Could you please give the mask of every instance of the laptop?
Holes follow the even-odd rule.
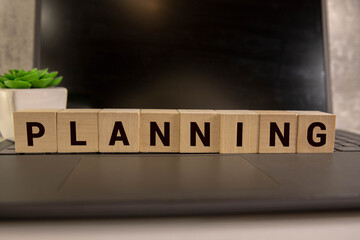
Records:
[[[38,67],[59,70],[64,77],[63,85],[69,89],[69,108],[155,108],[317,110],[331,112],[331,92],[329,88],[325,10],[323,1],[306,0],[296,3],[277,0],[270,1],[228,0],[224,1],[202,0],[151,1],[48,0],[37,2],[37,14],[35,59]],[[143,153],[129,154],[15,154],[13,141],[2,140],[0,144],[0,218],[39,218],[161,216],[227,214],[314,210],[354,209],[360,206],[360,136],[351,132],[337,131],[334,154],[147,154]]]

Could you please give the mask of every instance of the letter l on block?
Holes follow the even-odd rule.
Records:
[[[57,126],[58,152],[98,152],[99,148],[98,147],[98,117],[99,109],[65,109],[57,112]]]

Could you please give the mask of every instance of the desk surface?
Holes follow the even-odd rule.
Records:
[[[169,218],[121,219],[77,220],[45,221],[22,221],[0,222],[0,239],[12,240],[13,239],[35,239],[33,240],[66,239],[88,240],[97,239],[121,239],[144,239],[148,240],[155,239],[173,239],[177,240],[192,239],[203,239],[207,240],[218,239],[287,239],[295,240],[314,239],[359,239],[360,235],[360,212],[336,212],[332,213],[309,213],[287,214],[265,215],[248,215],[225,217]]]
[[[217,239],[284,239],[288,240],[319,239],[359,239],[360,235],[360,212],[331,212],[329,213],[311,213],[260,215],[248,215],[221,217],[198,217],[176,218],[151,218],[117,219],[76,220],[30,221],[0,221],[0,240],[4,239],[8,240],[17,239],[25,240],[74,239],[80,240],[105,239],[109,240],[114,239],[144,239],[148,240],[155,239],[172,239],[176,240],[193,239],[204,239],[208,240]],[[2,139],[0,135],[0,143]]]

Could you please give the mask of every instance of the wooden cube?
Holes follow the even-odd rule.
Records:
[[[104,109],[99,112],[99,152],[139,152],[139,135],[140,113],[140,109]]]
[[[259,114],[255,112],[247,110],[220,110],[216,111],[220,114],[220,153],[258,153],[259,133]]]
[[[60,109],[38,109],[36,110],[25,110],[14,112],[13,116],[14,120],[15,147],[15,151],[19,153],[52,153],[57,152],[56,117],[57,113]]]
[[[286,111],[254,111],[260,114],[259,135],[259,153],[296,153],[297,126],[297,115],[294,113]]]
[[[140,152],[179,152],[179,113],[177,110],[157,109],[142,109],[140,113]]]
[[[98,117],[99,109],[67,109],[57,112],[57,123],[58,145],[58,152],[64,153],[71,152],[98,152]]]
[[[220,134],[220,124],[219,115],[216,111],[212,110],[179,110],[180,114],[180,153],[215,153],[219,152]]]
[[[332,114],[316,111],[291,111],[298,114],[298,124],[297,147],[297,153],[331,153],[334,151],[336,116]]]

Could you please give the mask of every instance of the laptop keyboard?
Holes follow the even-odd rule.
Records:
[[[333,151],[346,152],[360,152],[360,135],[344,131],[338,130],[336,131],[335,144],[334,146],[335,150]]]
[[[340,130],[336,130],[336,135],[335,139],[334,152],[360,152],[360,135]],[[15,154],[15,146],[12,142],[8,141],[2,141],[0,145],[0,155],[10,155]]]

